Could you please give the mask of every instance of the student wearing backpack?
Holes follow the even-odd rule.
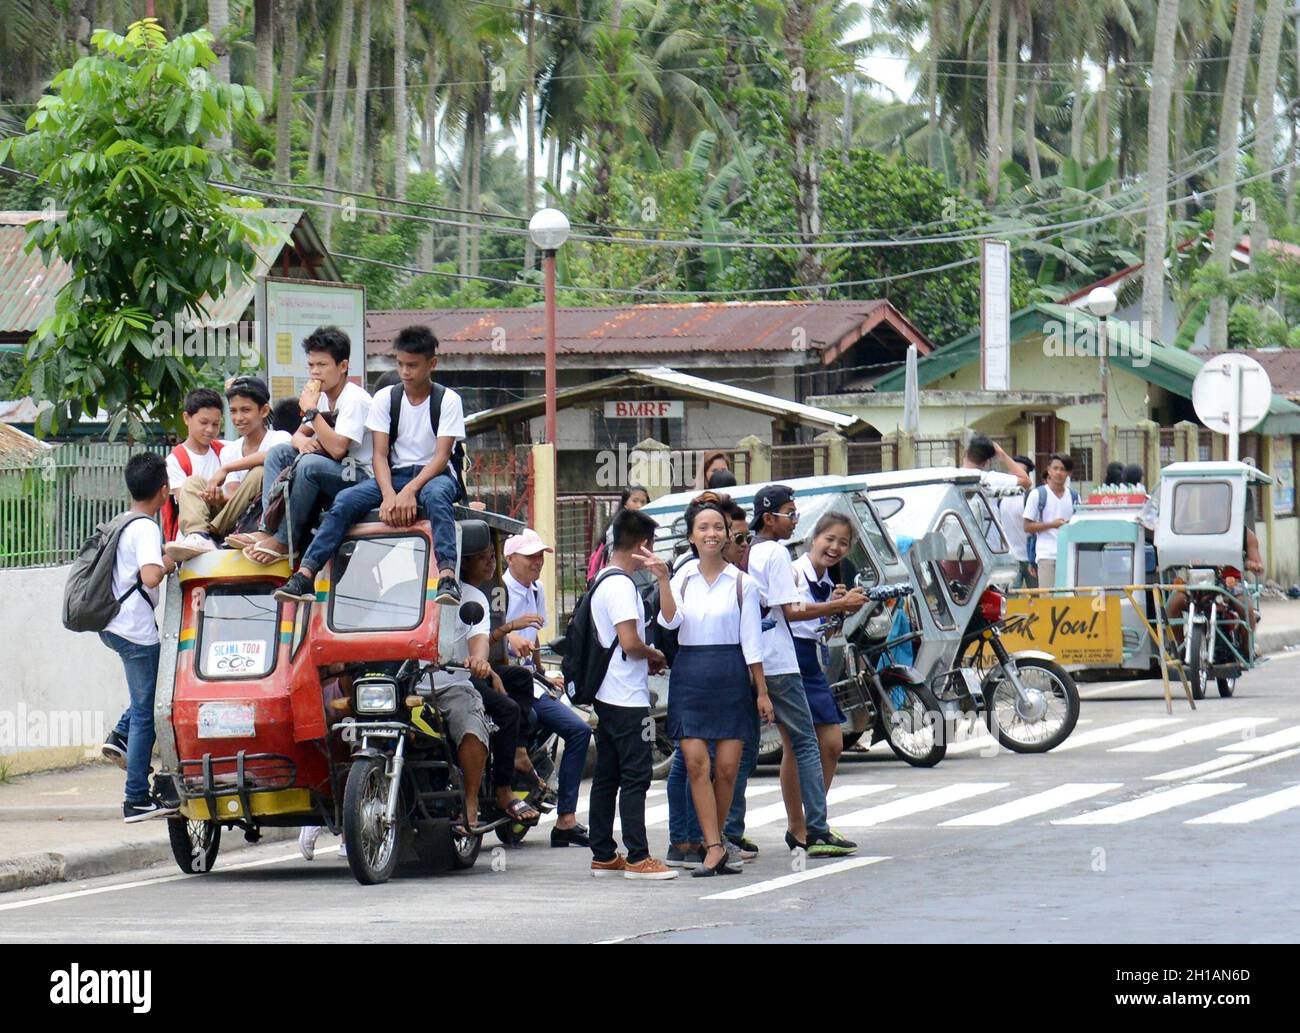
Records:
[[[595,694],[597,758],[589,799],[589,836],[593,857],[592,876],[648,880],[674,879],[678,873],[650,855],[645,831],[645,795],[651,781],[653,765],[653,737],[646,734],[652,722],[648,676],[666,668],[664,654],[646,643],[647,612],[631,575],[640,568],[653,572],[663,600],[670,592],[667,566],[651,552],[656,524],[650,517],[633,509],[624,509],[613,519],[614,541],[609,563],[586,593],[591,627],[605,670]],[[617,851],[613,831],[616,804],[620,818],[627,857]]]
[[[121,602],[117,613],[99,633],[101,641],[122,659],[131,703],[103,746],[104,755],[126,769],[124,821],[130,823],[177,812],[173,789],[151,794],[149,784],[150,762],[155,740],[153,708],[161,645],[155,617],[159,584],[177,567],[174,561],[163,555],[161,534],[154,519],[169,498],[168,464],[159,455],[143,452],[130,456],[125,469],[125,482],[133,501],[128,513],[118,519],[126,522],[117,539],[112,579],[113,596]]]
[[[431,381],[436,364],[437,337],[425,326],[411,326],[400,331],[392,346],[401,383],[375,395],[367,422],[373,441],[372,458],[374,477],[340,491],[325,517],[298,570],[274,593],[279,600],[314,600],[314,576],[336,551],[350,527],[376,506],[381,520],[391,527],[409,527],[422,509],[432,527],[438,575],[435,602],[459,607],[461,596],[456,574],[457,549],[453,505],[464,496],[464,451],[465,423],[460,395]]]
[[[1073,467],[1072,457],[1065,453],[1054,453],[1049,460],[1046,483],[1029,492],[1024,509],[1024,527],[1027,538],[1027,554],[1031,569],[1036,571],[1038,586],[1051,589],[1056,583],[1057,531],[1069,521],[1073,514],[1078,501],[1077,493],[1067,483]]]
[[[589,557],[587,568],[587,581],[591,582],[599,571],[608,563],[613,539],[613,522],[618,513],[625,509],[639,509],[649,504],[650,498],[647,489],[637,484],[631,484],[623,490],[619,505],[603,532],[600,543]]]
[[[268,428],[270,394],[265,381],[255,376],[238,376],[229,381],[226,392],[232,424],[241,437],[225,446],[217,471],[207,478],[197,474],[186,479],[177,494],[179,539],[164,546],[166,554],[178,562],[217,549],[214,539],[222,539],[235,528],[250,506],[260,499],[262,492],[263,465],[267,452],[278,445],[290,443],[290,434]],[[214,501],[218,496],[223,500],[220,506]]]
[[[685,512],[686,532],[694,558],[677,571],[662,597],[658,624],[678,631],[678,650],[670,678],[667,729],[685,763],[694,808],[702,834],[704,853],[693,873],[698,878],[738,872],[722,837],[722,823],[730,811],[743,743],[748,738],[755,704],[763,721],[772,721],[773,713],[763,674],[760,603],[756,583],[725,560],[723,552],[728,540],[728,517],[718,500],[693,503]],[[689,864],[680,844],[670,846],[670,863]],[[670,815],[674,809],[674,796],[669,796]]]
[[[219,471],[224,443],[218,440],[224,417],[224,407],[221,395],[211,388],[198,388],[189,392],[185,398],[182,417],[187,429],[186,439],[174,447],[166,460],[166,468],[171,496],[162,508],[162,529],[165,540],[169,542],[177,538],[179,531],[179,494],[186,481],[193,476],[201,477],[205,482]],[[220,509],[226,500],[221,490],[205,488],[201,493],[204,500]]]
[[[295,405],[295,429],[290,442],[270,449],[266,456],[262,484],[264,514],[271,508],[273,487],[283,470],[296,462],[288,491],[287,519],[281,521],[273,534],[263,529],[249,536],[232,536],[230,541],[244,544],[247,558],[270,565],[289,555],[289,542],[301,543],[307,525],[319,503],[327,509],[341,491],[372,476],[372,433],[366,428],[373,400],[366,390],[348,379],[351,343],[347,334],[336,326],[317,327],[303,342],[309,379]]]

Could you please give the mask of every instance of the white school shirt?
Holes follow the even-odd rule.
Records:
[[[210,446],[206,454],[200,455],[194,452],[182,443],[180,447],[184,449],[190,457],[191,473],[187,475],[174,454],[169,453],[166,458],[169,487],[174,490],[179,489],[190,476],[195,475],[201,476],[206,480],[216,474],[222,465],[216,449]],[[238,447],[238,442],[219,441],[217,443],[224,454],[231,447]]]
[[[1021,487],[1019,479],[1015,475],[1001,471],[985,470],[981,474],[981,485],[992,490],[1002,491],[1009,489],[1017,489]]]
[[[432,461],[436,448],[436,441],[430,420],[431,393],[421,404],[415,406],[407,396],[402,401],[396,442],[391,442],[390,467],[394,469],[405,467],[423,467]],[[438,437],[446,436],[461,440],[465,439],[465,423],[461,397],[448,387],[444,392],[439,420]],[[373,432],[389,434],[391,413],[390,402],[394,391],[405,390],[400,383],[392,388],[380,391],[374,396],[366,426]],[[446,469],[454,475],[450,461]]]
[[[482,591],[472,585],[461,583],[461,603],[476,602],[483,608],[483,618],[475,625],[466,625],[460,620],[458,612],[455,623],[455,633],[450,656],[445,662],[463,664],[469,658],[469,643],[471,639],[480,635],[488,635],[490,631],[490,610],[487,598]],[[468,671],[462,670],[452,671],[434,670],[434,687],[438,690],[457,684],[471,684]]]
[[[278,445],[291,443],[292,435],[284,430],[268,429],[255,451],[265,453]],[[234,489],[250,471],[246,470],[236,470],[227,474],[223,485],[227,495],[233,495]],[[232,444],[234,452],[227,452],[223,448],[222,461],[235,461],[246,457],[250,453],[244,452],[245,444],[244,439],[240,438]]]
[[[507,607],[505,619],[509,621],[526,614],[536,613],[542,618],[544,627],[547,616],[545,598],[542,585],[538,582],[527,585],[521,584],[508,569],[501,576],[507,591]],[[530,626],[512,633],[527,639],[536,644],[538,640],[539,629]],[[539,698],[545,691],[541,686],[534,684],[534,697]],[[535,661],[531,658],[525,665],[531,668],[537,667]],[[506,639],[506,650],[509,655],[514,656]]]
[[[618,623],[635,619],[638,637],[645,642],[645,608],[635,584],[629,576],[621,576],[620,567],[605,567],[598,575],[591,590],[591,614],[598,641],[604,649],[616,643]],[[626,707],[649,707],[648,660],[626,658],[621,648],[614,648],[606,675],[596,695],[596,700],[610,705]]]
[[[335,432],[348,439],[350,443],[346,454],[362,469],[367,477],[373,476],[372,461],[372,437],[367,425],[372,403],[371,395],[357,384],[347,380],[339,395],[337,407],[331,405],[328,395],[322,392],[317,408],[321,412],[329,412],[336,407],[338,414],[334,427]]]
[[[755,539],[750,549],[747,566],[749,578],[757,582],[761,604],[770,607],[767,616],[775,620],[774,628],[763,633],[763,666],[765,675],[799,674],[799,667],[790,630],[781,607],[785,604],[798,602],[802,597],[795,583],[792,561],[784,543],[768,539]]]
[[[676,606],[676,613],[670,622],[659,612],[657,623],[667,629],[678,629],[678,643],[682,646],[740,644],[746,664],[761,663],[763,656],[759,593],[754,578],[744,577],[734,565],[727,563],[711,586],[699,569],[699,559],[692,557],[671,579],[670,586]],[[738,610],[736,582],[742,576],[742,605]]]
[[[827,572],[819,578],[816,574],[809,556],[806,552],[793,562],[796,586],[799,590],[802,600],[808,603],[818,603],[809,587],[809,583],[822,583],[834,587],[834,581]],[[791,622],[789,626],[793,637],[812,640],[820,640],[818,629],[823,621],[820,617],[812,619]]]
[[[1061,497],[1057,497],[1049,485],[1042,492],[1037,488],[1028,493],[1023,518],[1036,522],[1049,522],[1062,517],[1069,517],[1073,515],[1074,507],[1068,484]],[[1036,557],[1041,560],[1055,560],[1057,556],[1057,538],[1058,528],[1037,532]],[[1039,505],[1040,495],[1043,499],[1041,511]]]
[[[135,583],[142,568],[147,565],[164,566],[161,531],[156,521],[144,516],[131,521],[119,538],[112,579],[113,596],[120,599]],[[104,630],[138,645],[153,645],[160,641],[155,615],[160,589],[142,586],[148,601],[137,591],[133,591],[122,603],[118,613]]]
[[[1012,555],[1020,562],[1027,562],[1028,558],[1026,533],[1024,529],[1024,521],[1025,499],[1023,495],[1005,497],[999,500],[999,515],[1005,537]]]

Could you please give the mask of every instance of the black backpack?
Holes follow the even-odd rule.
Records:
[[[143,587],[143,583],[138,573],[134,584],[120,597],[114,594],[112,582],[118,545],[124,529],[136,519],[151,519],[144,514],[136,512],[126,512],[106,523],[99,524],[82,545],[68,575],[63,596],[63,624],[68,630],[80,632],[102,632],[118,614],[121,606],[137,590],[153,605]]]
[[[562,656],[561,671],[567,693],[574,704],[588,705],[593,703],[605,677],[615,649],[619,648],[617,638],[608,648],[600,645],[591,612],[591,601],[596,587],[608,577],[632,577],[618,568],[606,568],[611,571],[597,577],[579,598],[562,638],[552,644],[552,649]]]
[[[398,436],[402,401],[404,397],[404,386],[399,383],[391,387],[389,433],[389,460],[391,465],[392,455]],[[449,459],[449,463],[456,476],[459,492],[456,501],[463,504],[467,498],[464,474],[466,453],[462,441],[458,440],[454,443]],[[441,405],[447,389],[442,385],[433,383],[430,398],[430,421],[436,444],[439,429]]]

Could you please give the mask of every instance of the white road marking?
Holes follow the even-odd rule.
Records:
[[[736,900],[764,893],[771,892],[814,879],[842,873],[891,859],[887,856],[868,856],[870,857],[851,858],[821,866],[811,867],[803,871],[717,893],[704,896],[700,900]]]
[[[1150,753],[1161,752],[1181,746],[1227,735],[1249,728],[1275,721],[1275,718],[1237,717],[1191,728],[1166,736],[1141,741],[1113,748],[1108,752],[1123,752]]]
[[[1154,680],[1148,678],[1109,684],[1099,688],[1078,691],[1081,699],[1087,699],[1122,690],[1150,684],[1158,687],[1160,683],[1158,678]]]
[[[1300,744],[1300,724],[1256,738],[1244,738],[1238,742],[1219,747],[1219,752],[1236,753],[1265,753]]]
[[[860,784],[833,786],[827,797],[828,806],[895,788],[893,784]],[[784,821],[786,816],[784,802],[758,808],[752,811],[747,811],[745,823],[746,830],[762,827],[778,821]]]
[[[1088,731],[1081,734],[1074,731],[1068,739],[1050,751],[1055,754],[1093,744],[1107,742],[1148,731],[1160,727],[1168,727],[1173,724],[1181,723],[1182,718],[1155,718],[1137,719]]]
[[[1215,778],[1231,777],[1239,773],[1295,756],[1300,754],[1300,748],[1297,748],[1240,763],[1232,767],[1223,769],[1214,773],[1201,776],[1191,781],[1204,781]]]
[[[1300,806],[1300,785],[1293,786],[1227,807],[1217,811],[1186,821],[1185,824],[1243,824],[1274,815]]]
[[[1076,826],[1121,824],[1214,796],[1235,789],[1244,788],[1244,784],[1217,784],[1202,783],[1163,788],[1129,801],[1065,819],[1053,820],[1052,825]]]
[[[833,819],[835,827],[852,828],[870,827],[895,819],[956,802],[1007,787],[1008,783],[962,783],[911,795],[898,800],[853,812]]]
[[[940,827],[999,826],[1024,818],[1033,816],[1120,788],[1124,783],[1067,783],[1048,790],[1030,795],[1010,802],[940,823]]]
[[[1147,780],[1162,781],[1183,781],[1194,777],[1241,764],[1241,757],[1231,756],[1214,758],[1206,762],[1176,769],[1166,772],[1146,777]]]

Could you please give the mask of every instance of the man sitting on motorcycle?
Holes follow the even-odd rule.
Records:
[[[458,750],[458,762],[464,778],[465,816],[463,832],[471,832],[472,816],[476,814],[478,794],[490,743],[493,755],[492,782],[497,810],[519,823],[535,823],[540,816],[537,810],[513,795],[512,786],[515,751],[519,732],[519,711],[489,663],[490,608],[487,597],[474,585],[487,580],[496,566],[492,548],[462,558],[461,604],[473,602],[482,606],[482,618],[474,625],[465,625],[457,611],[455,639],[447,663],[463,665],[463,669],[434,671],[434,685],[438,707],[443,713]],[[498,730],[489,734],[488,715]]]

